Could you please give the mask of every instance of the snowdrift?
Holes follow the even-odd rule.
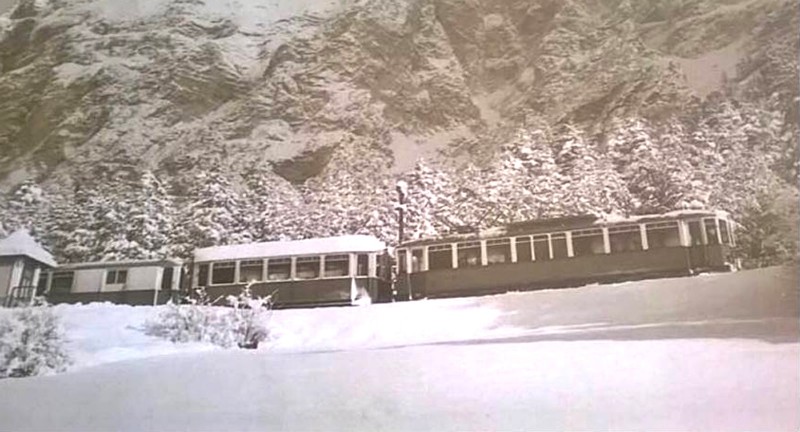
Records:
[[[787,267],[745,272],[462,299],[436,300],[354,307],[275,311],[270,319],[273,339],[257,351],[225,350],[201,344],[176,345],[143,335],[137,328],[159,308],[105,305],[59,306],[77,363],[70,373],[54,376],[0,381],[2,429],[19,430],[599,430],[795,430],[799,427],[800,373],[795,364],[800,353],[798,341],[798,268]]]

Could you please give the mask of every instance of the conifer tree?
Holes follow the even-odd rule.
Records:
[[[240,194],[222,174],[215,170],[210,172],[202,172],[194,176],[187,198],[188,201],[179,219],[181,227],[185,231],[187,246],[202,247],[251,242],[253,237],[250,231],[251,222],[251,216]]]

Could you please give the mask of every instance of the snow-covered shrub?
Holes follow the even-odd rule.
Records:
[[[265,297],[253,297],[248,283],[243,289],[239,296],[229,296],[227,299],[228,303],[233,309],[228,315],[229,324],[238,346],[244,348],[256,348],[260,342],[266,339],[268,335],[268,330],[264,323],[265,313],[270,313],[272,302],[272,295]]]
[[[65,340],[61,331],[58,318],[47,305],[42,304],[17,309],[0,318],[0,378],[32,376],[50,372],[62,372],[70,362],[68,354],[64,346]]]
[[[272,296],[262,297],[253,297],[247,285],[238,296],[228,296],[226,300],[230,307],[216,306],[217,301],[210,301],[202,289],[196,299],[190,299],[188,304],[180,304],[168,303],[165,310],[156,319],[145,322],[145,333],[167,339],[173,342],[208,342],[225,347],[238,346],[248,348],[254,348],[267,337],[268,332],[264,324],[271,309]]]

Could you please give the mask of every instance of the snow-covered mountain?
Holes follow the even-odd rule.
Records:
[[[693,204],[722,206],[736,211],[750,207],[761,190],[773,190],[796,175],[798,6],[791,0],[535,0],[125,0],[21,0],[0,19],[0,185],[9,194],[4,225],[38,224],[40,236],[59,231],[70,238],[45,240],[69,259],[138,254],[142,241],[123,229],[123,221],[154,219],[137,213],[168,215],[180,229],[149,227],[172,243],[188,245],[365,231],[391,238],[393,182],[402,175],[417,180],[416,232],[437,232],[451,225],[590,211],[644,212]],[[485,207],[507,208],[527,199],[529,203],[487,218],[473,216]],[[720,185],[738,179],[746,191],[734,197]],[[513,193],[530,189],[543,183],[533,198]],[[68,243],[81,245],[75,255],[63,254]],[[444,203],[466,215],[441,214]],[[100,236],[98,229],[115,223],[119,226]],[[758,166],[730,166],[742,158]],[[92,239],[76,240],[74,232],[82,230]],[[765,155],[755,163],[744,151]],[[165,211],[152,209],[163,195]],[[144,184],[164,188],[159,192],[148,191]],[[115,241],[115,252],[101,250]],[[652,168],[647,161],[670,164]]]

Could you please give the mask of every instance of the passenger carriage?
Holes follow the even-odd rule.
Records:
[[[734,223],[726,212],[693,210],[625,218],[605,219],[592,216],[567,217],[518,223],[474,233],[404,242],[396,250],[397,270],[396,290],[399,299],[469,295],[530,289],[571,286],[588,283],[676,275],[684,275],[713,270],[730,270],[737,268],[731,255],[731,247],[735,245]]]
[[[166,259],[110,261],[63,264],[48,272],[39,290],[50,303],[76,303],[109,302],[117,304],[140,305],[152,305],[163,304],[172,299],[177,300],[179,293],[183,262],[178,259],[170,258]]]
[[[351,235],[345,236],[289,241],[280,241],[212,247],[197,249],[194,253],[192,289],[204,288],[211,299],[240,294],[242,288],[249,284],[252,294],[260,296],[273,295],[275,307],[330,305],[348,305],[363,301],[391,301],[390,265],[385,243],[372,236]]]

